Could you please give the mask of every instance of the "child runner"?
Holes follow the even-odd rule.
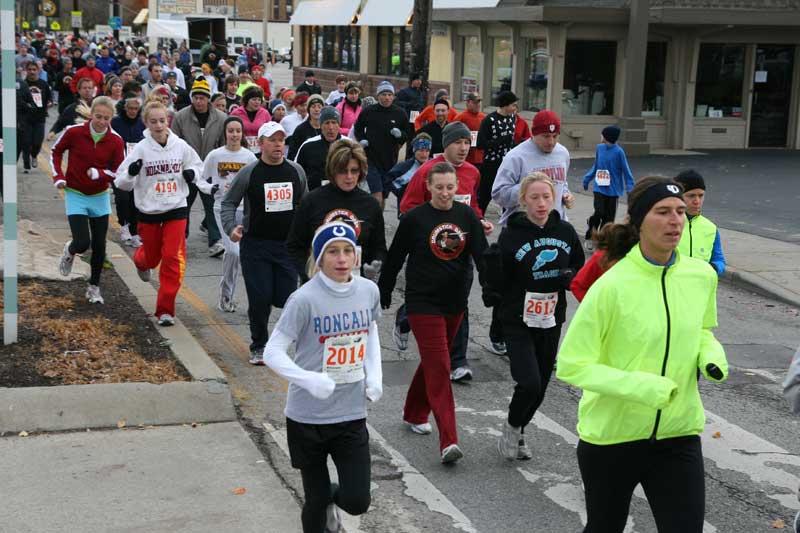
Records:
[[[686,203],[686,212],[687,222],[684,226],[684,231],[678,249],[685,255],[699,258],[709,263],[720,277],[724,272],[726,267],[726,262],[721,244],[720,234],[715,224],[701,214],[705,199],[706,186],[703,177],[694,170],[685,170],[673,179],[684,188],[683,198]]]
[[[382,375],[379,333],[376,320],[381,316],[379,291],[373,282],[352,274],[356,258],[356,238],[354,230],[348,224],[333,222],[321,226],[314,235],[312,246],[315,264],[309,273],[311,280],[291,295],[263,354],[266,364],[290,383],[285,410],[287,421],[287,437],[292,466],[301,471],[305,497],[301,516],[304,533],[340,530],[338,507],[352,515],[364,514],[370,506],[370,457],[366,417],[366,400],[376,401],[382,396]],[[327,467],[328,454],[332,458],[338,472],[338,485],[331,484]],[[286,351],[295,342],[294,362]]]

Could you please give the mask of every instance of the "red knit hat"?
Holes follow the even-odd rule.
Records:
[[[532,121],[532,134],[536,135],[544,133],[560,133],[560,128],[561,124],[560,119],[557,114],[549,110],[543,110],[536,113]]]

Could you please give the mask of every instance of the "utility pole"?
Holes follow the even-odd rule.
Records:
[[[427,104],[429,85],[430,41],[432,13],[432,0],[414,0],[412,36],[411,38],[412,44],[411,63],[410,67],[412,72],[418,72],[422,79],[422,88],[423,100]]]
[[[73,31],[75,42],[76,45],[77,43],[77,39],[81,38],[80,37],[80,28],[76,26],[73,26]],[[78,0],[73,0],[73,12],[78,12],[79,10]]]
[[[4,95],[1,114],[4,146],[2,155],[3,173],[3,218],[4,228],[3,317],[4,321],[3,332],[3,341],[5,345],[16,343],[18,339],[17,237],[17,187],[16,138],[14,134],[16,126],[15,84],[14,4],[14,0],[0,0],[0,50],[2,50],[2,91]]]
[[[119,0],[112,0],[112,16],[116,19],[120,17],[120,5]],[[119,38],[120,31],[116,24],[113,30],[113,35],[114,39],[118,44]],[[120,23],[121,25],[121,19],[119,19]]]
[[[269,62],[267,60],[268,40],[268,24],[270,16],[270,11],[271,3],[279,0],[262,0],[262,13],[263,17],[262,30],[262,54],[265,65]]]

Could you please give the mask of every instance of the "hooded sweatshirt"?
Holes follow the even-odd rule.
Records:
[[[267,122],[271,121],[271,116],[268,110],[261,107],[256,111],[253,120],[250,119],[250,115],[243,106],[235,109],[230,115],[238,117],[242,120],[243,126],[243,137],[242,144],[254,153],[259,153],[260,149],[258,146],[258,131],[261,126]]]
[[[590,181],[594,180],[593,191],[610,197],[619,197],[630,191],[634,185],[634,177],[629,166],[623,149],[618,144],[610,144],[602,143],[597,146],[595,161],[593,165],[583,177],[583,186],[586,190]]]
[[[340,134],[346,136],[349,134],[350,130],[356,122],[361,112],[362,108],[360,98],[354,105],[345,98],[336,105],[336,109],[339,111],[341,119],[340,128]]]
[[[182,139],[172,132],[168,134],[166,145],[162,146],[152,138],[150,131],[146,130],[142,141],[135,145],[118,169],[114,183],[120,189],[127,191],[134,190],[135,205],[140,211],[139,222],[152,223],[187,218],[188,214],[186,198],[189,192],[188,184],[181,174],[185,170],[193,169],[196,181],[202,174],[203,164],[196,152]],[[140,158],[144,162],[138,175],[132,176],[128,175],[128,167]]]
[[[57,140],[52,148],[50,161],[54,185],[60,181],[65,181],[68,188],[86,195],[94,195],[106,191],[115,177],[114,171],[122,161],[124,150],[124,144],[121,137],[109,127],[104,136],[95,143],[90,130],[91,121],[81,124],[69,126]],[[65,175],[62,170],[63,155],[65,151],[69,151],[69,161]],[[99,173],[99,178],[94,180],[87,175],[87,169],[96,168]]]

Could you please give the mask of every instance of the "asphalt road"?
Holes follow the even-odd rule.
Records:
[[[535,457],[529,461],[508,463],[498,457],[495,446],[512,391],[507,359],[486,352],[490,316],[481,303],[477,288],[473,288],[469,357],[476,379],[467,385],[455,385],[459,438],[467,458],[450,468],[438,462],[438,437],[412,435],[400,422],[407,385],[419,359],[413,337],[407,352],[397,352],[390,337],[394,308],[386,313],[381,325],[384,367],[384,397],[370,408],[373,462],[373,505],[367,515],[346,521],[347,531],[385,531],[580,532],[584,508],[574,447],[577,441],[575,429],[579,391],[557,381],[551,382],[544,405],[527,434]],[[718,386],[701,381],[701,392],[708,412],[708,428],[703,438],[706,469],[707,507],[705,531],[754,533],[773,531],[773,521],[780,519],[788,523],[800,506],[796,496],[800,480],[799,420],[789,414],[778,385],[800,340],[797,310],[721,284],[718,293],[720,327],[716,334],[726,348],[733,370],[730,381]],[[196,230],[202,216],[197,205],[193,215],[183,295],[177,312],[229,377],[242,420],[279,474],[297,494],[303,494],[299,477],[289,464],[285,449],[283,406],[286,385],[264,368],[247,365],[249,335],[243,282],[237,289],[240,310],[230,315],[216,310],[221,260],[207,258],[205,237]],[[655,526],[645,499],[634,497],[628,531],[655,532]],[[386,207],[387,239],[393,234],[396,218],[391,207]],[[571,299],[568,311],[574,312],[576,303]]]
[[[630,158],[629,163],[636,179],[654,174],[672,177],[684,170],[692,168],[704,176],[707,186],[707,196],[704,213],[721,227],[794,243],[800,242],[800,188],[798,184],[797,170],[800,165],[800,152],[787,150],[754,149],[750,150],[716,150],[704,151],[702,155],[680,156],[654,156]],[[573,160],[569,175],[571,189],[582,192],[582,177],[593,164],[593,159]]]

